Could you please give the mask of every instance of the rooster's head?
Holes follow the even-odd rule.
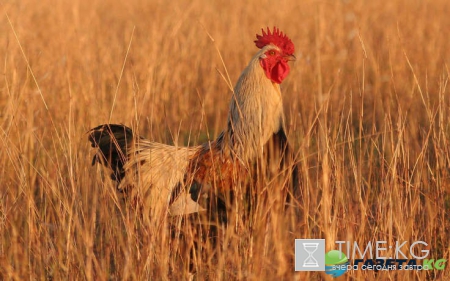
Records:
[[[257,39],[254,41],[257,47],[263,50],[260,60],[261,67],[263,68],[268,79],[275,83],[280,84],[287,76],[290,70],[288,63],[288,61],[295,60],[294,51],[295,53],[295,47],[291,40],[284,34],[278,28],[274,27],[272,33],[268,27],[267,32],[262,29],[262,35],[256,35]]]

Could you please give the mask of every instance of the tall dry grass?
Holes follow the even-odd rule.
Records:
[[[297,280],[320,280],[328,277],[314,273],[294,273],[294,238],[327,238],[327,250],[335,249],[334,240],[349,240],[364,244],[370,241],[385,240],[389,242],[422,240],[428,242],[431,257],[449,259],[450,163],[449,141],[450,105],[448,88],[450,51],[448,35],[450,3],[444,0],[346,1],[219,1],[87,1],[1,1],[0,12],[0,59],[2,66],[0,85],[0,187],[0,279],[106,280],[152,280],[185,279],[189,277],[189,266],[183,256],[173,253],[193,242],[188,238],[174,241],[166,229],[146,229],[123,203],[110,180],[102,178],[99,169],[90,165],[92,153],[84,133],[99,123],[112,122],[132,125],[150,139],[167,143],[192,144],[214,138],[224,126],[230,95],[228,76],[233,84],[256,50],[252,40],[261,27],[276,25],[290,36],[297,48],[297,59],[283,89],[289,136],[296,149],[302,178],[302,202],[296,202],[303,215],[286,217],[280,210],[258,208],[251,226],[243,222],[223,231],[224,246],[216,252],[209,245],[200,253],[208,258],[196,262],[197,279]],[[341,279],[392,280],[447,280],[450,276],[448,265],[445,271],[417,271],[349,272]]]

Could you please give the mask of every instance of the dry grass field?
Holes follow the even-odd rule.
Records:
[[[332,280],[323,273],[294,271],[294,238],[326,238],[327,250],[336,249],[335,240],[355,241],[360,245],[382,240],[394,246],[396,241],[426,241],[430,259],[450,259],[450,55],[450,2],[446,0],[336,1],[183,1],[41,0],[2,0],[0,6],[0,280],[186,280],[190,277],[199,280]],[[287,33],[296,46],[296,61],[282,87],[289,139],[295,147],[302,180],[302,201],[293,203],[301,210],[301,215],[285,214],[279,210],[259,209],[252,222],[237,224],[224,230],[222,249],[204,248],[192,277],[184,255],[174,253],[189,242],[187,238],[173,239],[166,229],[147,229],[123,202],[114,185],[91,161],[93,152],[88,143],[86,132],[94,126],[108,122],[128,124],[153,141],[191,145],[215,138],[224,127],[231,93],[230,89],[256,50],[253,40],[262,27],[275,25]],[[450,280],[450,264],[443,270],[350,271],[335,280]]]

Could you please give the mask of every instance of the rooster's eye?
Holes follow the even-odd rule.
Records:
[[[275,52],[276,51],[273,50],[269,51],[269,55],[273,56],[274,54],[275,56]]]

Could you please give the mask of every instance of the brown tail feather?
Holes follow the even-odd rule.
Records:
[[[127,160],[128,150],[133,141],[133,134],[132,130],[124,125],[112,124],[103,124],[92,129],[87,133],[89,134],[88,139],[93,147],[98,149],[93,158],[92,165],[100,163],[112,170],[111,178],[119,183],[125,174],[123,167]]]

